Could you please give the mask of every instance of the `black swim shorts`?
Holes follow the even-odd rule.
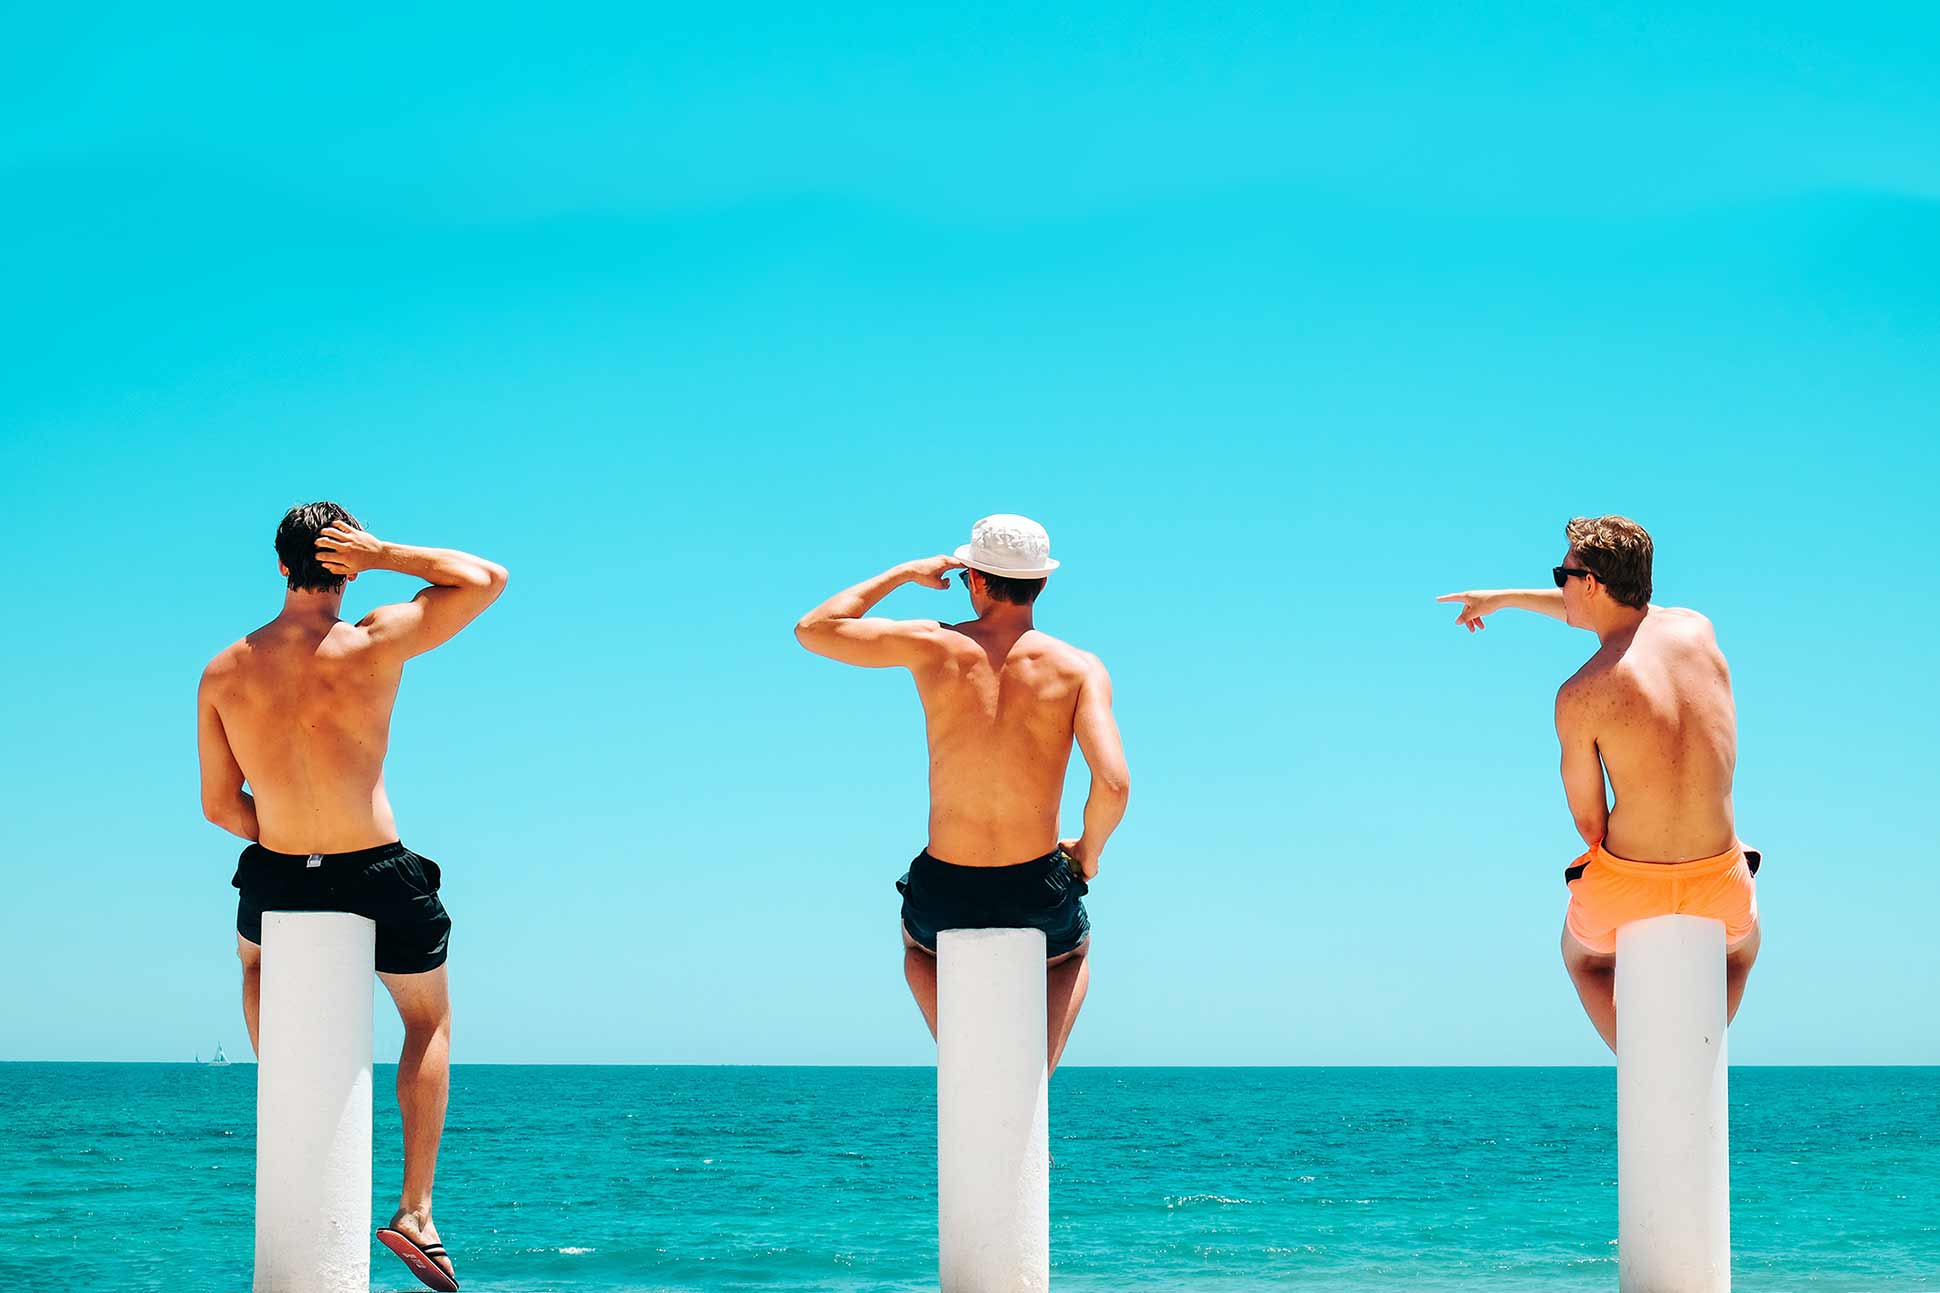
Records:
[[[242,852],[232,884],[240,891],[236,928],[240,936],[260,946],[264,911],[341,911],[366,917],[376,923],[376,971],[392,974],[412,974],[433,971],[446,961],[451,920],[438,895],[441,878],[437,864],[406,849],[400,842],[347,853],[300,855],[277,853],[252,844]]]
[[[937,932],[947,929],[988,928],[1036,928],[1045,932],[1048,958],[1060,957],[1086,943],[1091,928],[1081,898],[1089,891],[1086,882],[1075,873],[1072,859],[1060,848],[1032,861],[1003,867],[969,867],[941,861],[925,851],[918,854],[896,887],[903,896],[901,920],[910,937],[934,954]]]

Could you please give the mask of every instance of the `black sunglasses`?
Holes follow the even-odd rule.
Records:
[[[1592,575],[1594,572],[1587,568],[1581,567],[1569,567],[1560,565],[1552,568],[1552,574],[1555,585],[1558,589],[1564,588],[1568,579],[1572,577]]]

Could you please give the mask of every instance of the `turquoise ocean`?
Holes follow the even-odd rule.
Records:
[[[1059,1290],[1615,1290],[1614,1072],[1606,1068],[1067,1068],[1052,1084],[1052,1279]],[[918,1290],[935,1288],[934,1071],[914,1068],[458,1066],[438,1184],[437,1217],[467,1290]],[[251,1261],[254,1066],[0,1063],[0,1290],[246,1291]],[[1734,1277],[1740,1291],[1940,1289],[1940,1068],[1741,1068],[1731,1073]],[[391,1069],[379,1068],[375,1215],[387,1219],[399,1170]],[[374,1247],[373,1289],[418,1288],[394,1257]]]

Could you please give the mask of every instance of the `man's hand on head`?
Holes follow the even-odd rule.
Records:
[[[905,563],[904,569],[913,581],[935,589],[948,589],[950,582],[950,572],[963,567],[963,563],[951,555],[939,555]]]
[[[328,572],[348,579],[365,570],[377,568],[384,549],[384,543],[370,532],[336,523],[325,528],[316,539],[317,560]]]

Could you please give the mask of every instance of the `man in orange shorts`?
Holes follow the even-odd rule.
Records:
[[[1675,913],[1718,919],[1726,928],[1727,1018],[1734,1017],[1760,943],[1754,879],[1761,858],[1737,840],[1731,802],[1737,728],[1728,667],[1708,620],[1694,611],[1651,606],[1653,544],[1643,528],[1624,517],[1575,518],[1566,525],[1569,547],[1549,590],[1468,591],[1437,599],[1461,604],[1458,621],[1472,632],[1485,628],[1485,616],[1505,607],[1540,612],[1597,634],[1600,648],[1557,692],[1556,715],[1564,787],[1578,831],[1590,848],[1564,872],[1571,894],[1562,939],[1563,960],[1590,1020],[1613,1051],[1616,1042],[1614,988],[1616,929],[1634,920]]]

